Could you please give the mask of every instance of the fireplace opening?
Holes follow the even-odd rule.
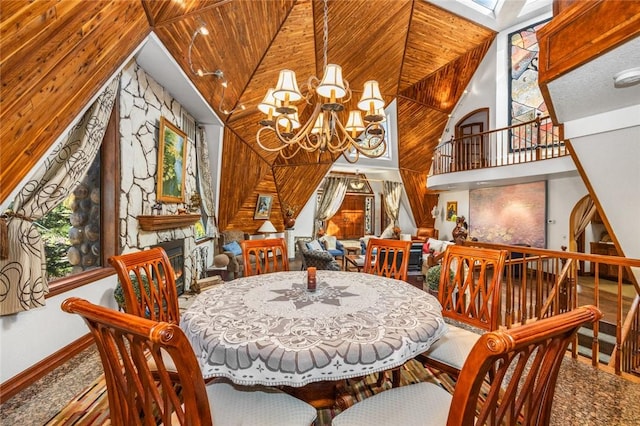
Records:
[[[174,270],[177,290],[177,294],[180,295],[184,293],[184,238],[175,240],[158,243],[155,247],[160,247],[164,249],[167,254],[171,265]]]

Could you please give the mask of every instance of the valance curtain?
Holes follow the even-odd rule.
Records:
[[[385,211],[387,215],[391,220],[389,227],[397,226],[399,213],[400,201],[402,190],[402,183],[389,181],[383,181],[383,195],[385,203],[384,204]]]
[[[84,177],[100,149],[101,145],[117,94],[120,77],[118,74],[80,120],[70,131],[68,135],[53,151],[31,179],[21,189],[13,201],[10,211],[5,212],[8,230],[8,259],[0,259],[0,315],[8,315],[45,305],[45,296],[48,291],[44,245],[37,227],[33,223],[47,214],[64,200],[74,190]]]
[[[333,217],[340,207],[344,199],[346,192],[349,179],[348,177],[326,177],[322,189],[322,193],[314,219],[314,236],[317,235],[318,230],[323,226],[324,222]]]
[[[196,158],[199,177],[199,182],[201,198],[201,207],[207,218],[207,222],[205,226],[206,235],[210,237],[218,237],[218,231],[215,218],[215,207],[213,185],[206,138],[206,134],[204,128],[199,128],[198,136],[196,139],[196,149],[197,153]]]

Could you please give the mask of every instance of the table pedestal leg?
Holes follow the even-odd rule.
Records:
[[[337,390],[340,382],[330,381],[322,381],[308,384],[302,387],[290,387],[286,386],[281,388],[286,392],[308,403],[317,409],[331,408],[336,404]]]

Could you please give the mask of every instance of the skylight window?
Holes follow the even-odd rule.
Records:
[[[477,4],[492,11],[494,11],[496,6],[498,2],[498,0],[470,0]]]

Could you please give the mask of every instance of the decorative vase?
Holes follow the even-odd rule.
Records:
[[[285,228],[289,229],[293,228],[295,224],[295,220],[294,218],[290,216],[286,216],[284,219],[284,222]]]

